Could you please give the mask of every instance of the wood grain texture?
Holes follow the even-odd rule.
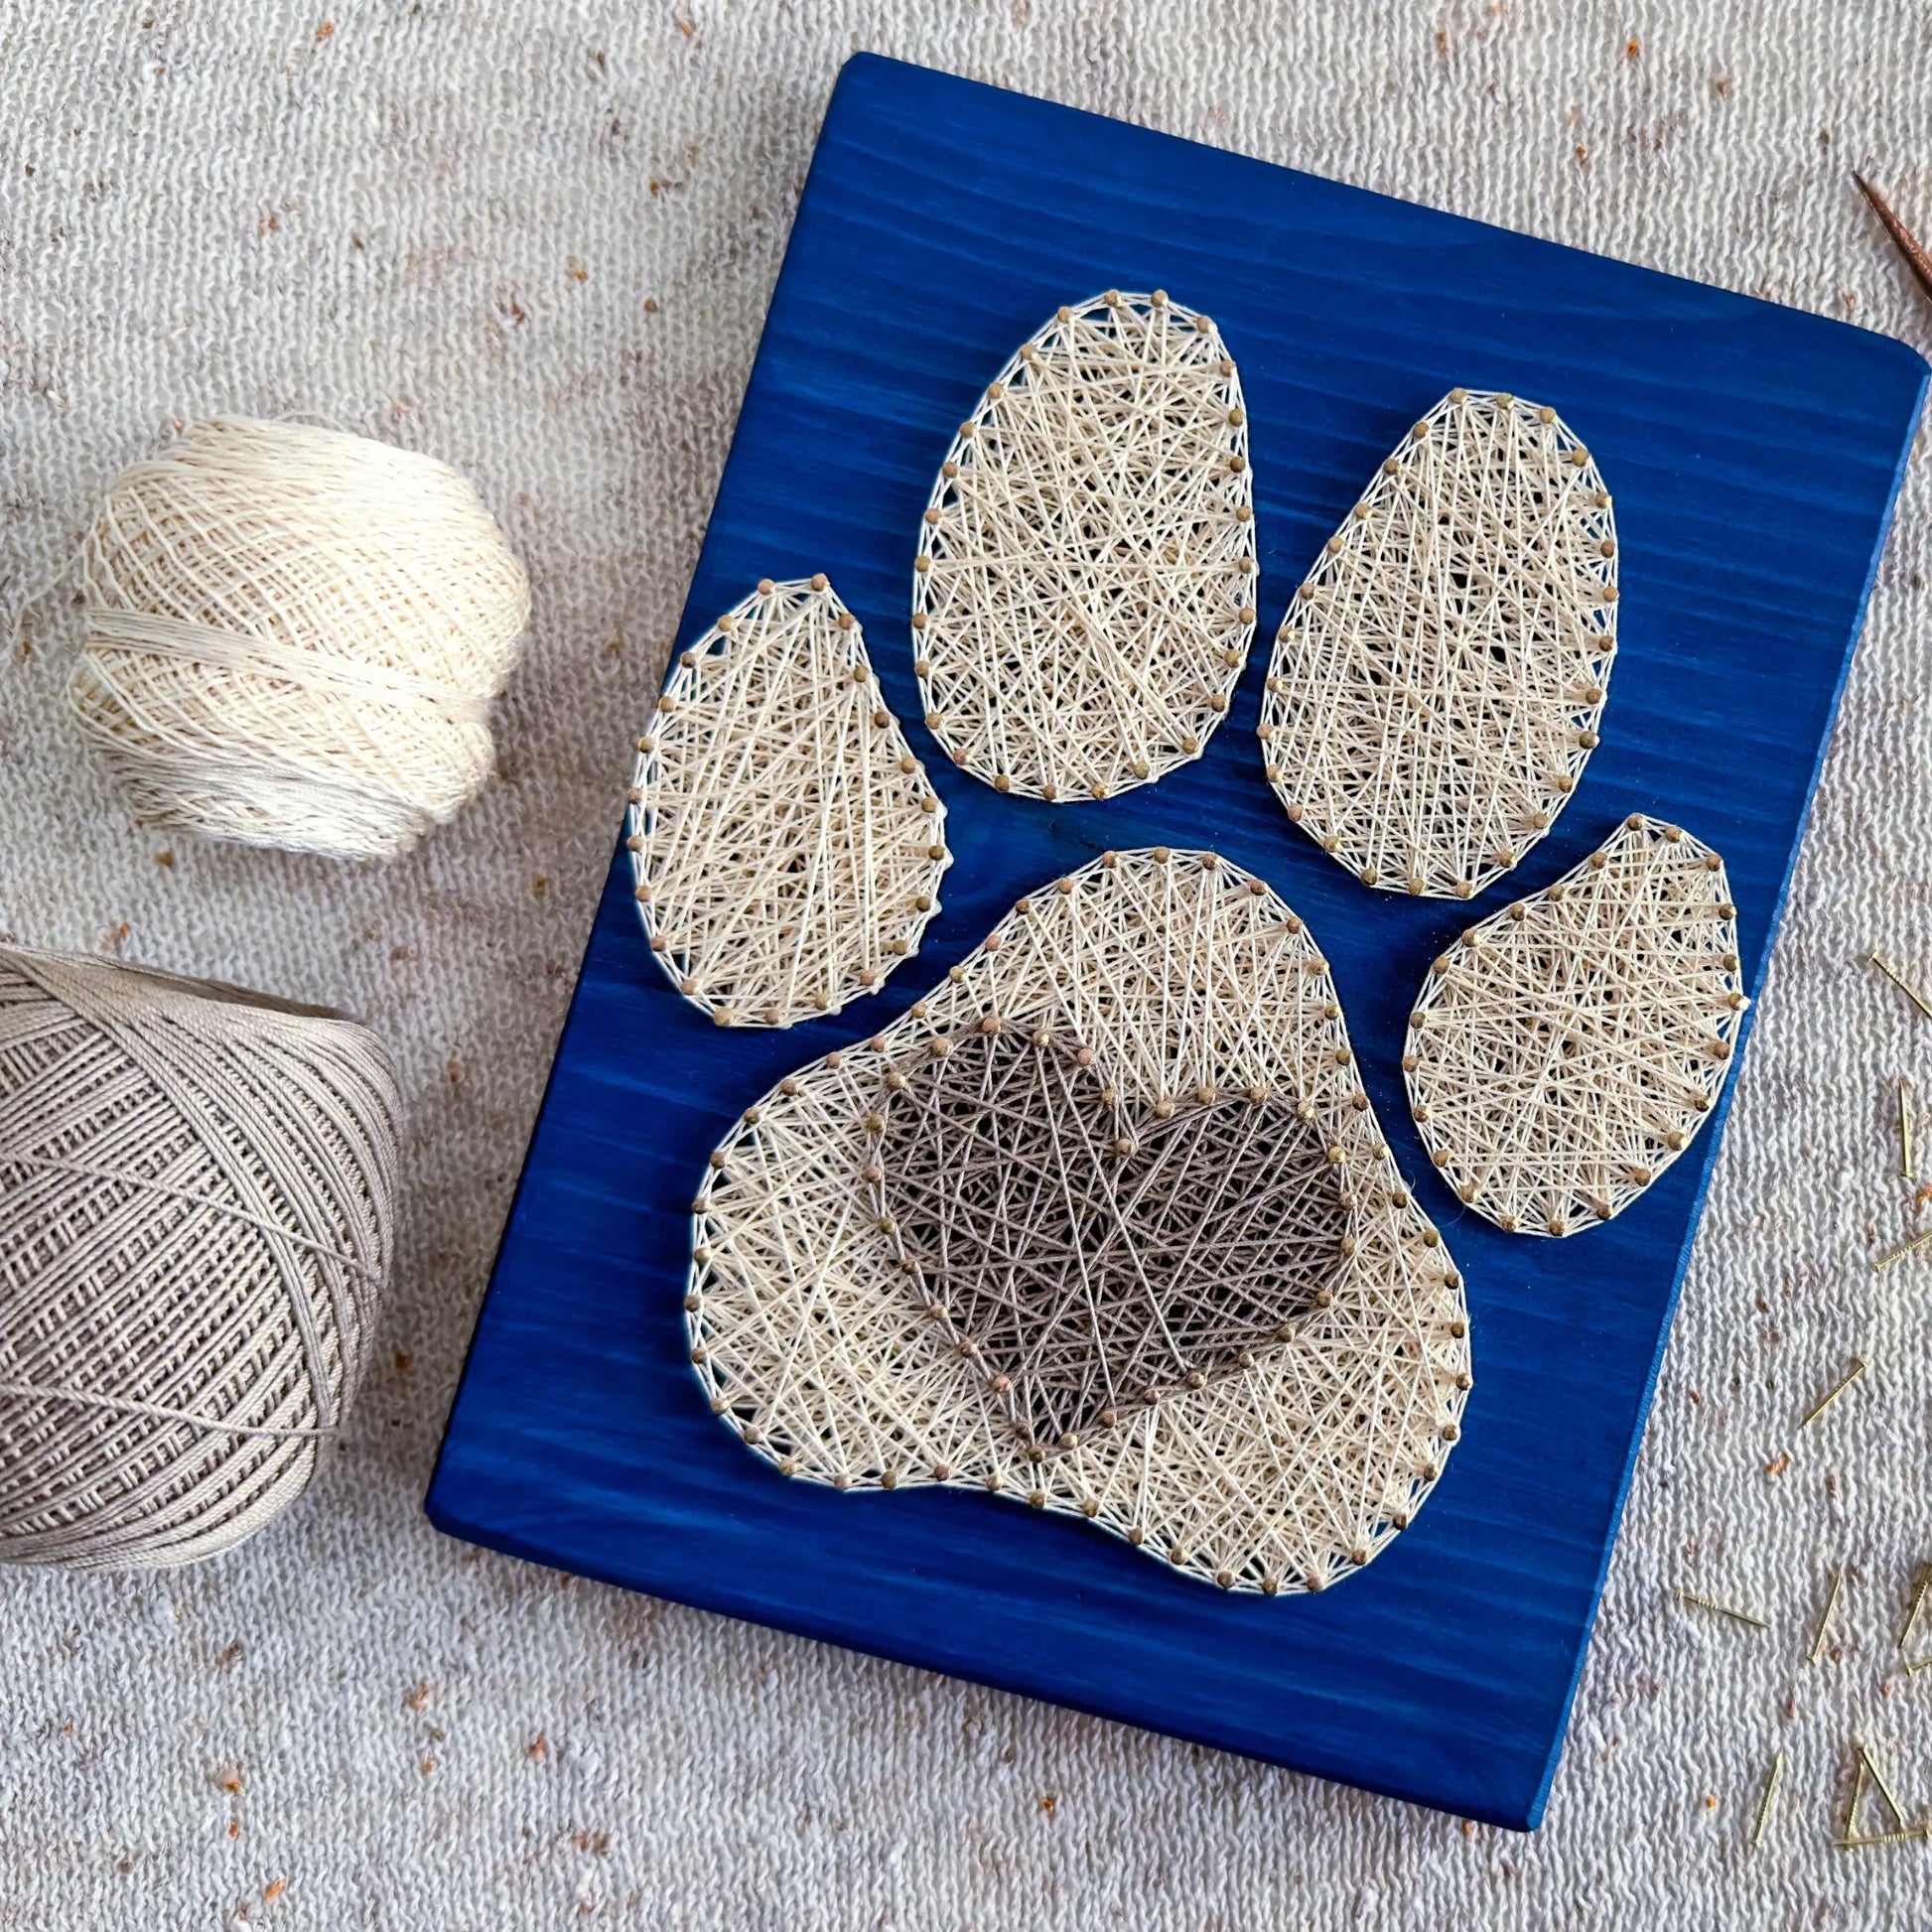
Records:
[[[1428,1170],[1400,1090],[1404,1017],[1426,963],[1463,924],[1563,873],[1633,809],[1684,822],[1724,854],[1737,901],[1746,984],[1756,991],[1928,374],[1916,354],[1881,337],[924,70],[862,56],[847,67],[829,111],[679,633],[685,643],[759,579],[825,570],[862,621],[885,688],[946,798],[957,859],[923,949],[877,998],[789,1034],[722,1033],[673,994],[643,948],[622,863],[614,866],[428,1502],[438,1526],[510,1553],[1519,1828],[1540,1817],[1722,1121],[1620,1220],[1565,1243],[1514,1240],[1466,1213]],[[1017,896],[1106,847],[1209,844],[1268,879],[1309,921],[1331,962],[1376,1110],[1468,1280],[1477,1382],[1448,1474],[1414,1526],[1365,1574],[1318,1597],[1234,1598],[1185,1581],[1087,1527],[957,1492],[841,1495],[777,1477],[710,1418],[682,1353],[689,1202],[706,1155],[731,1118],[792,1064],[879,1029],[974,944]],[[1266,650],[1258,649],[1208,756],[1158,784],[1102,804],[1061,807],[1005,797],[953,772],[920,726],[905,618],[918,515],[951,434],[1001,360],[1057,305],[1106,287],[1166,289],[1215,317],[1240,366],[1253,426],[1264,634],[1382,453],[1451,384],[1508,389],[1551,403],[1587,442],[1617,499],[1624,602],[1602,746],[1555,833],[1471,908],[1372,894],[1292,829],[1263,781],[1254,728]]]

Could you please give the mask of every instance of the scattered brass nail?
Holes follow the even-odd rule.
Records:
[[[1868,955],[1869,962],[1902,990],[1917,1008],[1928,1018],[1932,1018],[1932,1005],[1918,989],[1904,979],[1898,968],[1880,954],[1874,952]]]
[[[1867,1365],[1864,1356],[1854,1356],[1851,1366],[1835,1385],[1825,1394],[1801,1420],[1799,1427],[1803,1428],[1815,1421],[1855,1382],[1864,1374]]]
[[[1928,296],[1932,296],[1932,259],[1876,190],[1855,171],[1853,178],[1899,249],[1912,273]]]
[[[1915,1627],[1928,1590],[1932,1588],[1932,1565],[1922,1565],[1916,1578],[1906,1620],[1897,1638],[1897,1648],[1902,1653],[1909,1641]]]
[[[1816,1662],[1822,1657],[1832,1617],[1842,1587],[1846,1566],[1842,1563],[1835,1570],[1827,1599],[1819,1619],[1811,1652],[1811,1661]]]
[[[1863,1761],[1874,1782],[1886,1807],[1891,1813],[1895,1826],[1902,1830],[1910,1829],[1906,1814],[1868,1748],[1862,1740],[1856,1746]]]
[[[1833,1842],[1841,1849],[1858,1849],[1924,1839],[1928,1836],[1928,1826],[1908,1824],[1904,1811],[1869,1751],[1863,1741],[1855,1737],[1853,1741],[1855,1777],[1843,1837]],[[1894,1829],[1884,1832],[1861,1834],[1857,1827],[1867,1776],[1873,1781],[1893,1821]]]
[[[1919,1672],[1932,1666],[1932,1656],[1915,1662],[1907,1662],[1906,1667],[1907,1676],[1914,1676]]]
[[[1755,1628],[1767,1630],[1770,1626],[1768,1620],[1749,1612],[1727,1605],[1678,1587],[1674,1592],[1679,1601],[1706,1609]]]
[[[1774,1757],[1757,1809],[1750,1842],[1754,1849],[1764,1838],[1781,1778],[1785,1760],[1785,1752],[1781,1748]]]
[[[1882,1272],[1903,1258],[1932,1242],[1932,1228],[1924,1232],[1880,1257],[1873,1265],[1872,1273]]]

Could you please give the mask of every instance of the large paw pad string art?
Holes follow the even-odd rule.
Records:
[[[1412,1012],[1404,1063],[1414,1116],[1433,1160],[1463,1201],[1507,1231],[1562,1236],[1610,1220],[1639,1196],[1682,1154],[1713,1111],[1729,1069],[1744,1009],[1735,908],[1721,857],[1680,828],[1635,814],[1598,850],[1539,896],[1517,901],[1466,931],[1431,968]]]
[[[1324,1587],[1367,1563],[1414,1517],[1458,1436],[1471,1362],[1461,1278],[1403,1183],[1360,1080],[1328,968],[1304,924],[1265,883],[1214,854],[1157,849],[1106,856],[1020,901],[940,987],[872,1040],[804,1065],[748,1109],[712,1155],[696,1207],[687,1316],[692,1359],[715,1414],[781,1472],[846,1489],[952,1483],[1088,1519],[1199,1580],[1268,1593]]]
[[[1547,833],[1577,785],[1597,738],[1615,644],[1618,559],[1610,496],[1588,453],[1552,410],[1512,396],[1452,389],[1390,455],[1298,591],[1279,632],[1261,707],[1266,775],[1293,819],[1365,885],[1388,891],[1466,899],[1516,865]]]
[[[1001,790],[1046,799],[1103,798],[1153,780],[1198,756],[1225,715],[1254,636],[1256,550],[1246,417],[1236,366],[1210,320],[1167,298],[1112,292],[1066,309],[1019,349],[988,387],[949,448],[921,523],[911,621],[928,726],[957,764]]]
[[[627,829],[639,909],[649,945],[680,992],[720,1024],[786,1028],[874,991],[901,959],[913,953],[938,904],[938,881],[948,862],[943,807],[877,685],[858,621],[821,575],[806,581],[764,582],[681,655],[638,748]]]

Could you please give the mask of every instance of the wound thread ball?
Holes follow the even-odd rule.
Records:
[[[339,1431],[367,1357],[391,1257],[398,1104],[388,1053],[374,1035],[333,1014],[88,957],[0,948],[0,1562],[127,1571],[187,1564],[232,1547],[278,1515],[309,1484],[325,1443]]]
[[[525,572],[470,481],[437,459],[342,432],[293,423],[220,418],[191,426],[160,454],[129,467],[108,490],[83,538],[76,572],[85,629],[69,696],[81,730],[117,774],[136,819],[242,842],[363,859],[398,855],[474,799],[494,768],[487,708],[510,674],[531,608]]]

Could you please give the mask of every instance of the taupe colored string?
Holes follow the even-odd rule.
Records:
[[[232,1422],[160,1405],[67,1387],[0,1380],[0,1393],[43,1403],[72,1404],[190,1425],[196,1430],[265,1440],[324,1439],[338,1434],[338,1424],[280,1429]]]
[[[1009,1400],[1023,1442],[1063,1451],[1132,1407],[1253,1364],[1255,1350],[1291,1336],[1290,1319],[1328,1296],[1347,1222],[1332,1165],[1315,1131],[1279,1095],[1222,1093],[1162,1116],[1123,1105],[1116,1083],[1089,1047],[1060,1035],[1047,1013],[1008,1022],[989,1014],[950,1042],[948,1054],[916,1063],[902,1086],[887,1095],[876,1155],[878,1204],[912,1281],[965,1353]]]
[[[938,906],[938,883],[948,864],[944,809],[879,689],[857,620],[822,575],[780,584],[765,580],[682,654],[639,744],[627,823],[638,905],[650,948],[680,992],[720,1024],[782,1028],[832,1012],[876,989],[901,960],[912,955]]]
[[[1327,543],[1285,615],[1266,682],[1260,727],[1267,777],[1295,821],[1363,883],[1381,890],[1466,899],[1516,865],[1556,822],[1597,741],[1615,643],[1617,560],[1610,496],[1587,452],[1552,409],[1507,395],[1454,389],[1412,429]]]
[[[390,1259],[397,1102],[386,1050],[354,1023],[85,957],[0,949],[0,1560],[119,1568],[173,1565],[219,1553],[262,1525],[307,1485],[323,1439],[338,1431],[362,1368]]]
[[[920,527],[911,619],[927,724],[958,765],[1003,790],[1048,799],[1108,796],[1152,780],[1198,756],[1224,716],[1254,637],[1256,552],[1246,419],[1236,366],[1211,322],[1166,297],[1110,292],[1059,312],[1008,361],[959,430],[944,460]]]
[[[1720,856],[1679,827],[1632,814],[1604,845],[1540,895],[1512,904],[1467,930],[1431,968],[1412,1011],[1404,1063],[1412,1108],[1431,1158],[1464,1202],[1508,1231],[1563,1236],[1615,1217],[1676,1161],[1710,1116],[1727,1073],[1744,1009],[1734,905]]]
[[[1414,1517],[1458,1436],[1471,1359],[1460,1276],[1402,1181],[1361,1083],[1328,969],[1302,920],[1262,882],[1208,851],[1113,853],[1024,898],[939,987],[872,1040],[801,1066],[747,1111],[713,1154],[697,1198],[687,1314],[694,1366],[715,1414],[782,1472],[847,1490],[932,1483],[971,1486],[1090,1520],[1197,1580],[1267,1593],[1324,1587],[1369,1562]],[[992,1108],[1001,1145],[964,1153],[957,1140]],[[916,1123],[943,1114],[936,1142]]]

